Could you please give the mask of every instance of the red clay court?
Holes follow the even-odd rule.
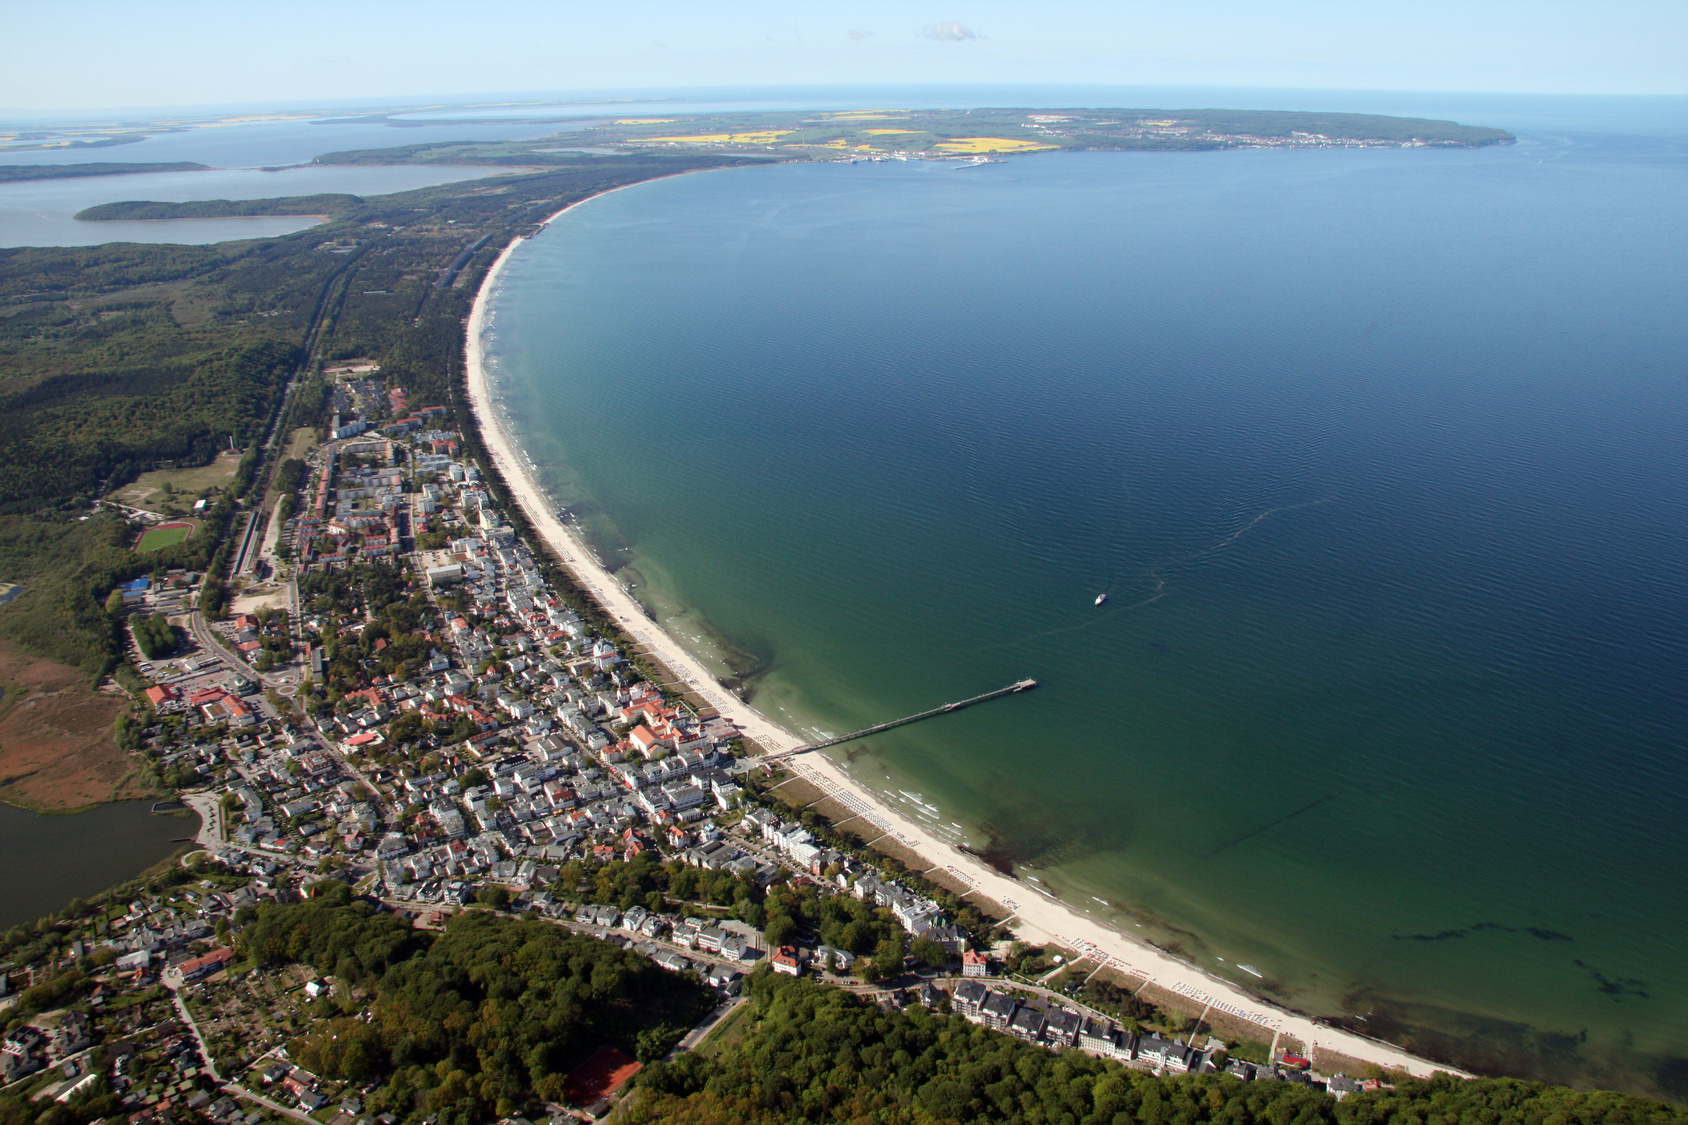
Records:
[[[641,1069],[642,1065],[617,1049],[606,1046],[600,1048],[582,1064],[569,1073],[565,1082],[565,1096],[569,1105],[589,1106],[598,1100],[612,1095]]]

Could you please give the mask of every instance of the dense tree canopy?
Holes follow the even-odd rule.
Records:
[[[1314,1088],[1278,1081],[1247,1083],[1217,1075],[1160,1078],[1073,1051],[1056,1053],[924,1008],[890,1012],[838,990],[763,972],[749,981],[752,1025],[737,1042],[718,1054],[696,1053],[647,1069],[620,1120],[625,1125],[828,1122],[870,1125],[932,1125],[988,1122],[1063,1125],[1316,1125],[1431,1125],[1435,1123],[1680,1125],[1688,1116],[1660,1103],[1613,1093],[1586,1093],[1510,1080],[1438,1078],[1338,1100]]]
[[[349,902],[343,887],[298,904],[267,909],[240,935],[241,949],[260,963],[299,961],[333,975],[348,987],[290,1052],[305,1066],[328,1077],[384,1081],[373,1102],[402,1118],[438,1114],[442,1125],[462,1125],[534,1109],[537,1099],[560,1101],[567,1072],[604,1043],[647,1058],[662,1054],[712,1006],[707,993],[692,980],[659,969],[648,957],[535,920],[519,921],[478,910],[460,914],[434,939],[363,902]]]

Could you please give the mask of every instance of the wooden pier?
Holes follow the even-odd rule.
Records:
[[[945,704],[939,707],[828,739],[765,755],[741,760],[740,766],[747,767],[769,763],[796,755],[822,749],[889,730],[897,727],[958,710],[1005,695],[1022,692],[1037,687],[1036,679],[1027,678],[1005,687],[960,701]]]

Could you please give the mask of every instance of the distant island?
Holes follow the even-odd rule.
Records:
[[[810,113],[773,112],[612,118],[588,123],[583,130],[532,140],[501,142],[435,142],[389,148],[328,153],[315,159],[318,164],[362,164],[413,163],[526,165],[568,163],[581,159],[581,147],[627,152],[657,149],[816,159],[850,159],[896,157],[957,158],[1059,150],[1208,150],[1234,148],[1477,147],[1512,143],[1516,137],[1503,130],[1439,120],[1361,114],[1215,109],[1079,109],[1039,110],[1008,108],[961,110],[896,109]]]
[[[165,172],[209,171],[209,166],[193,162],[140,163],[95,162],[78,164],[44,165],[0,165],[0,183],[52,179]]]
[[[182,125],[174,123],[161,123],[145,132],[130,130],[114,133],[102,132],[99,127],[78,128],[68,131],[26,132],[0,138],[0,152],[37,151],[63,151],[69,149],[102,148],[138,143],[145,140],[149,134],[182,131]]]
[[[175,202],[132,200],[97,205],[78,212],[72,217],[80,221],[140,220],[306,215],[338,216],[362,206],[364,201],[356,195],[328,193],[308,196],[239,200],[222,199]]]

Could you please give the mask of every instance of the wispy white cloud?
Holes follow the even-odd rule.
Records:
[[[870,30],[852,29],[847,34],[853,40],[860,41],[873,36],[874,32]]]
[[[943,42],[956,42],[976,40],[978,36],[967,26],[957,21],[942,21],[922,28],[922,33],[927,39]]]

